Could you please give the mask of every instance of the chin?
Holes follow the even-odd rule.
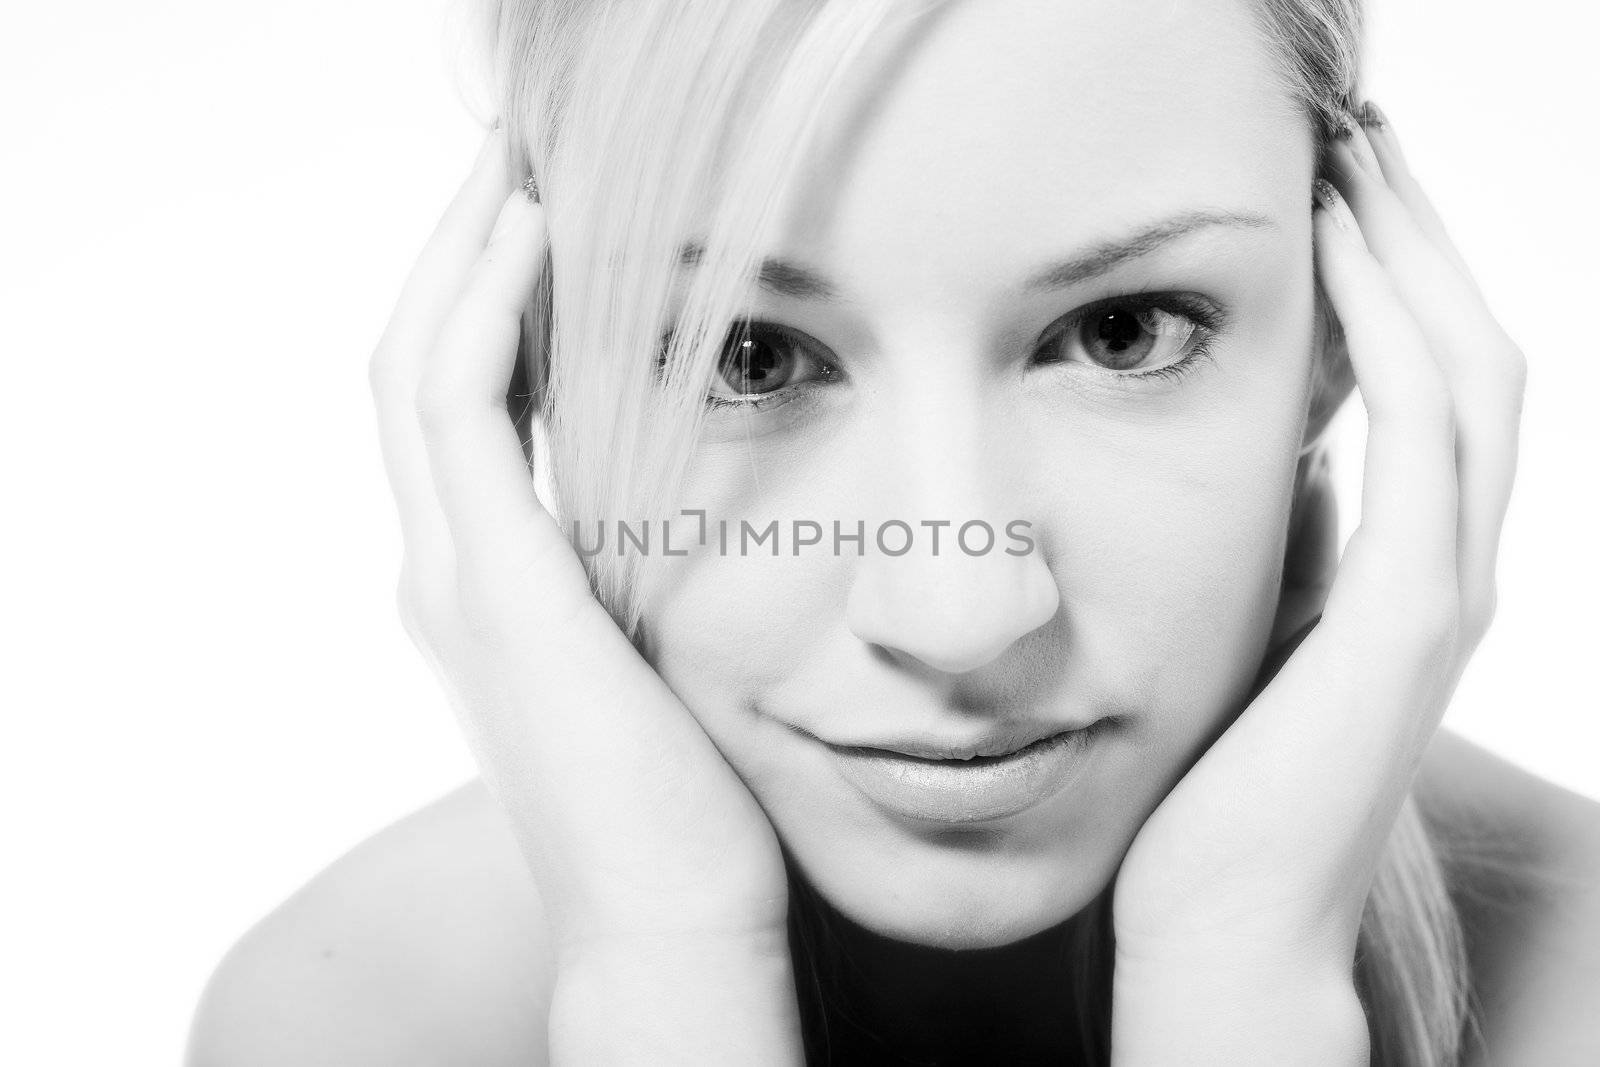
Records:
[[[1019,942],[1061,924],[1091,905],[1108,883],[1110,874],[1078,867],[1060,867],[1051,878],[1006,877],[1005,868],[957,880],[929,878],[914,883],[904,877],[872,885],[861,882],[859,872],[841,873],[837,881],[823,872],[807,877],[833,908],[854,923],[878,935],[907,943],[954,950],[995,948]]]

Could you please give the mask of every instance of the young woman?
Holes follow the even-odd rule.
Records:
[[[1595,1062],[1600,991],[1600,826],[1592,806],[1436,730],[1457,678],[1493,615],[1496,545],[1512,482],[1524,368],[1406,165],[1394,128],[1358,95],[1354,0],[964,0],[912,4],[881,0],[505,0],[491,8],[500,123],[415,268],[371,364],[385,454],[406,538],[400,611],[451,694],[484,778],[361,846],[258,927],[226,960],[200,1009],[195,1064],[971,1063],[1556,1064]],[[1370,418],[1360,526],[1339,559],[1323,446],[1328,419],[1355,386]]]

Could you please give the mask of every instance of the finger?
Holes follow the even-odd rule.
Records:
[[[1220,780],[1251,781],[1285,799],[1267,817],[1279,850],[1292,849],[1312,826],[1319,838],[1316,850],[1294,852],[1309,865],[1308,885],[1343,885],[1370,874],[1373,839],[1388,829],[1437,726],[1453,664],[1458,613],[1455,562],[1456,505],[1453,406],[1443,373],[1384,266],[1369,251],[1353,213],[1330,182],[1318,180],[1313,221],[1317,278],[1342,329],[1369,426],[1359,524],[1346,549],[1320,620],[1292,636],[1297,646],[1261,689],[1190,773]],[[1342,929],[1348,927],[1347,900],[1333,900]]]
[[[1368,141],[1359,131],[1334,156],[1342,161],[1341,182],[1373,254],[1388,271],[1441,368],[1452,397],[1456,430],[1456,462],[1460,496],[1457,552],[1463,625],[1469,644],[1477,644],[1494,613],[1498,545],[1514,477],[1526,362],[1486,307],[1475,285],[1451,269],[1446,255],[1424,234],[1411,210],[1380,176],[1354,165],[1352,159]]]
[[[436,336],[468,274],[487,241],[509,191],[506,131],[498,127],[485,138],[468,176],[440,218],[409,273],[375,353],[373,373],[385,382],[396,379],[402,390],[414,389],[424,354]]]
[[[498,209],[506,196],[506,148],[504,131],[496,130],[486,138],[470,173],[441,218],[410,273],[369,365],[369,378],[377,410],[380,440],[385,467],[400,519],[407,554],[406,569],[442,570],[449,564],[451,548],[448,531],[438,505],[415,414],[415,399],[423,358],[489,234]]]
[[[522,317],[546,261],[545,209],[519,192],[506,199],[486,248],[473,267],[425,362],[416,403],[434,485],[456,551],[458,572],[481,576],[485,583],[508,589],[546,565],[550,572],[532,575],[534,588],[550,582],[549,592],[571,606],[591,595],[572,549],[538,499],[526,455],[504,402],[519,342]]]
[[[1318,181],[1313,219],[1317,275],[1344,333],[1369,426],[1359,526],[1347,545],[1320,621],[1293,634],[1298,646],[1200,763],[1279,779],[1285,795],[1297,798],[1296,814],[1284,832],[1303,833],[1307,820],[1326,831],[1325,853],[1344,866],[1364,856],[1369,828],[1398,802],[1436,725],[1456,622],[1454,433],[1449,392],[1422,335],[1384,269],[1367,249],[1352,212],[1330,183]]]
[[[1360,597],[1362,602],[1346,605],[1374,626],[1405,618],[1435,593],[1440,577],[1448,578],[1452,603],[1455,593],[1456,489],[1453,408],[1448,387],[1421,331],[1384,268],[1367,249],[1350,208],[1331,185],[1321,181],[1314,219],[1318,276],[1344,331],[1353,371],[1368,418],[1368,437],[1359,528],[1348,546],[1330,599]]]
[[[1475,286],[1476,282],[1465,258],[1456,246],[1435,206],[1413,175],[1388,117],[1376,104],[1368,101],[1357,114],[1368,150],[1379,166],[1382,177],[1411,212],[1422,230],[1460,275]]]

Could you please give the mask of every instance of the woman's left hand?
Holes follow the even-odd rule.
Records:
[[[1387,121],[1369,111],[1370,137],[1354,124],[1332,150],[1330,171],[1341,196],[1324,194],[1313,212],[1318,276],[1343,327],[1369,423],[1360,525],[1347,545],[1320,620],[1260,694],[1171,791],[1139,831],[1117,875],[1113,903],[1118,960],[1205,959],[1223,952],[1247,963],[1313,959],[1351,967],[1364,905],[1391,829],[1468,658],[1485,633],[1494,612],[1496,551],[1514,474],[1525,372],[1523,355],[1494,319],[1427,199],[1411,177]]]

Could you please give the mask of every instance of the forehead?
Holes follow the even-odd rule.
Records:
[[[938,264],[943,250],[959,250],[969,267],[999,269],[1139,226],[1155,218],[1197,208],[1243,209],[1272,214],[1303,208],[1311,175],[1311,134],[1282,80],[1247,0],[953,0],[883,33],[825,111],[824,137],[808,152],[781,218],[781,246],[833,267],[842,278],[867,272],[879,256],[914,250],[922,263]]]

